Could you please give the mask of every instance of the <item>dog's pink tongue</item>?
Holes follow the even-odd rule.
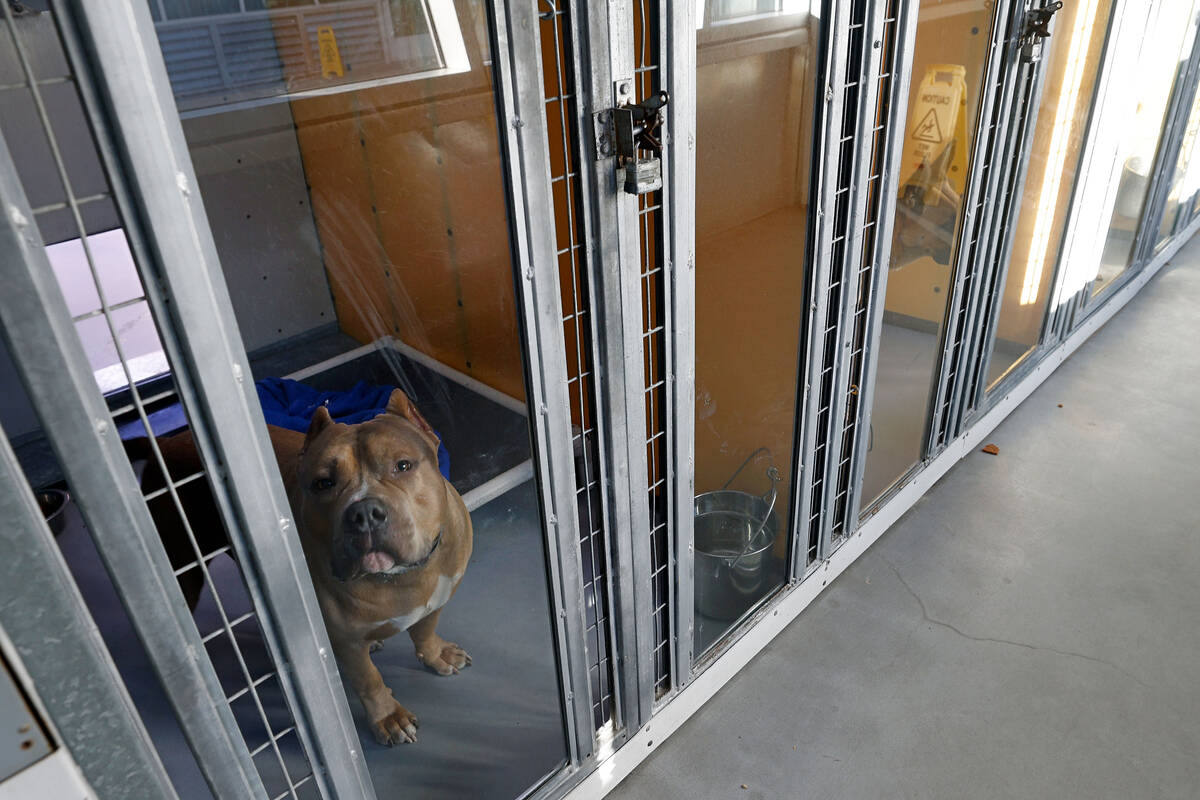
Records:
[[[382,572],[387,570],[394,566],[394,559],[385,553],[380,551],[371,551],[362,558],[362,567],[368,572]]]

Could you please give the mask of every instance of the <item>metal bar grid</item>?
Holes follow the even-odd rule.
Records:
[[[0,429],[0,518],[6,521],[0,528],[0,629],[9,638],[35,685],[46,689],[39,697],[59,737],[99,796],[124,800],[158,799],[174,800],[177,796],[98,631],[45,522],[4,432]],[[73,686],[74,692],[58,691],[63,686]]]
[[[843,139],[850,16],[848,3],[826,3],[822,10],[820,58],[816,96],[825,98],[817,110],[814,134],[814,151],[822,155],[814,160],[812,201],[816,213],[810,213],[810,254],[812,264],[804,329],[804,384],[798,453],[804,468],[796,470],[793,491],[796,500],[791,571],[792,581],[798,581],[824,557],[821,541],[825,473],[827,469],[829,405],[832,380],[829,302],[837,288],[836,266],[843,261],[844,235],[839,240],[839,209],[848,201],[848,172],[851,167],[840,160],[850,149]]]
[[[1013,18],[1022,4],[1018,2],[1000,2],[994,6],[989,49],[985,66],[976,121],[973,126],[974,133],[968,185],[962,201],[965,208],[958,222],[952,263],[953,279],[939,336],[939,362],[931,387],[931,400],[928,405],[922,462],[926,462],[948,444],[948,415],[957,380],[966,322],[978,275],[975,267],[986,244],[991,199],[998,177],[996,173],[999,165],[993,160],[995,141],[1002,136],[1008,100],[1001,91],[1004,84],[1008,34]]]
[[[1043,60],[1037,64],[1021,64],[1008,93],[1017,95],[1008,125],[1012,133],[1005,144],[999,163],[1005,164],[1007,173],[1003,194],[995,199],[997,214],[992,230],[981,295],[976,304],[965,354],[964,378],[949,415],[954,424],[951,434],[955,436],[963,429],[966,418],[975,412],[984,398],[992,353],[991,344],[996,334],[1009,273],[1012,252],[1040,105],[1039,100],[1047,62]]]
[[[672,476],[668,459],[671,429],[667,384],[673,365],[668,364],[668,331],[675,328],[669,318],[669,279],[664,253],[667,220],[664,214],[664,190],[638,196],[638,224],[642,310],[643,389],[646,412],[645,442],[647,463],[647,494],[649,506],[649,519],[653,684],[655,700],[663,698],[675,685],[674,644],[678,641],[672,604],[673,555],[670,539],[677,511],[672,506]],[[635,57],[633,82],[635,102],[642,102],[661,88],[660,4],[658,0],[635,0],[633,23]]]
[[[531,410],[530,422],[540,507],[543,515],[562,703],[570,764],[575,768],[595,758],[597,741],[587,644],[589,624],[585,602],[585,569],[581,557],[581,534],[579,495],[575,477],[567,346],[564,337],[564,310],[556,229],[550,150],[551,134],[547,125],[546,82],[541,53],[538,9],[534,3],[509,3],[493,0],[489,9],[494,21],[492,50],[502,165],[509,178],[508,208],[516,287],[526,359],[526,393]],[[563,778],[560,772],[546,778],[552,783]]]
[[[63,186],[97,296],[107,329],[125,376],[137,415],[146,433],[156,465],[164,476],[170,475],[166,461],[154,438],[153,430],[130,368],[118,326],[113,317],[120,304],[109,305],[97,261],[89,244],[88,237],[63,157],[44,102],[35,80],[23,43],[14,23],[10,8],[5,5],[5,17],[16,54],[24,69],[39,118],[53,157],[58,177]],[[197,559],[194,565],[198,567],[210,590],[224,629],[233,647],[243,679],[248,682],[246,689],[225,697],[229,705],[248,690],[254,702],[259,719],[270,734],[270,722],[256,687],[263,681],[253,682],[242,651],[234,639],[225,605],[209,573],[207,565],[178,491],[182,484],[203,476],[203,471],[180,481],[168,480],[165,487]],[[275,746],[274,755],[284,775],[289,775],[280,751]],[[291,789],[295,787],[288,776]]]
[[[167,495],[196,557],[198,574],[209,585],[225,636],[211,636],[205,646],[211,658],[222,648],[237,663],[233,684],[245,683],[249,691],[228,693],[234,703],[246,698],[244,735],[265,735],[270,748],[254,762],[266,784],[283,787],[283,796],[373,796],[343,692],[331,661],[327,640],[253,388],[243,378],[249,371],[202,207],[189,188],[196,185],[152,24],[143,4],[133,3],[101,13],[91,6],[60,2],[57,7],[65,44],[78,73],[81,92],[106,169],[128,179],[113,186],[141,279],[203,464],[222,464],[222,469],[207,471],[215,517],[205,525],[223,525],[240,566],[241,593],[249,597],[260,635],[237,640],[228,622],[235,599],[227,602],[210,577],[206,560],[159,446],[149,437],[151,464],[167,483]],[[149,79],[140,91],[129,91],[119,77],[132,71]],[[285,757],[276,728],[287,729],[298,740]],[[283,709],[283,725],[263,700],[266,688],[283,696],[269,705]],[[269,686],[256,680],[265,670],[251,666],[252,660],[274,665]],[[130,387],[133,404],[140,405],[137,387]]]
[[[0,192],[6,211],[0,231],[0,252],[4,253],[6,291],[0,294],[0,325],[14,360],[115,585],[121,588],[122,598],[207,781],[218,796],[266,796],[211,662],[191,656],[204,648],[181,594],[174,588],[172,570],[124,452],[113,434],[114,428],[36,231],[20,180],[5,143],[0,138]],[[8,32],[15,33],[7,4],[4,15]]]
[[[953,383],[948,387],[942,422],[946,443],[956,437],[964,415],[970,412],[970,400],[974,395],[980,365],[988,354],[979,350],[987,340],[981,338],[983,331],[995,317],[993,302],[1003,290],[1003,278],[998,274],[1002,269],[1007,275],[1007,262],[1004,255],[1010,245],[1016,216],[1015,198],[1019,199],[1025,172],[1018,160],[1033,145],[1030,135],[1031,113],[1036,116],[1036,80],[1041,70],[1018,59],[1015,34],[1007,44],[1008,52],[1002,72],[1000,93],[1007,99],[1001,109],[1001,129],[994,134],[989,161],[994,166],[990,176],[995,182],[988,186],[982,240],[974,264],[973,295],[964,299],[965,310],[957,340],[959,355],[955,362]],[[1019,17],[1013,28],[1014,32],[1021,23]]]
[[[863,75],[864,85],[858,111],[860,148],[854,179],[859,195],[850,229],[854,238],[844,269],[846,294],[842,325],[842,367],[834,409],[845,409],[838,414],[830,441],[836,445],[837,461],[831,461],[831,475],[827,476],[826,503],[831,551],[837,547],[854,528],[855,452],[862,434],[862,388],[866,375],[869,324],[875,304],[881,303],[876,272],[887,268],[878,261],[878,233],[889,197],[882,191],[887,167],[888,146],[895,124],[891,117],[893,83],[897,68],[897,42],[900,0],[873,3],[867,17],[867,34],[862,47],[869,47]]]
[[[864,252],[864,258],[872,258],[875,266],[872,278],[874,285],[863,337],[866,347],[858,387],[859,431],[854,444],[851,485],[847,501],[846,525],[858,530],[862,517],[862,488],[870,437],[861,435],[864,428],[869,431],[874,398],[891,252],[900,167],[907,125],[908,100],[912,78],[912,66],[919,12],[918,0],[903,0],[895,10],[894,53],[889,61],[890,91],[887,139],[884,145],[878,201],[882,205],[873,242],[874,253]]]
[[[539,26],[544,66],[543,92],[550,139],[550,171],[553,187],[556,243],[563,307],[570,310],[563,317],[566,352],[567,383],[570,394],[575,473],[580,519],[580,551],[584,568],[583,584],[593,723],[597,731],[611,721],[618,701],[614,677],[614,634],[611,621],[612,567],[607,544],[608,510],[603,501],[602,478],[607,472],[600,443],[605,433],[597,413],[595,335],[596,320],[584,245],[585,216],[578,123],[578,92],[572,55],[571,21],[567,0],[543,0]]]
[[[831,250],[827,264],[828,282],[824,289],[824,310],[814,336],[820,339],[822,356],[812,399],[816,404],[814,449],[810,465],[811,503],[801,523],[807,526],[810,547],[815,546],[817,559],[826,559],[830,551],[832,467],[841,451],[841,441],[834,442],[834,426],[840,427],[839,405],[842,340],[847,306],[851,301],[852,284],[858,288],[846,266],[854,260],[853,248],[862,242],[853,227],[860,219],[866,194],[856,189],[865,158],[860,150],[869,141],[858,128],[868,126],[869,95],[877,88],[868,75],[879,54],[867,42],[876,32],[868,0],[852,0],[847,10],[847,20],[838,29],[846,32],[844,60],[839,73],[840,80],[832,91],[842,99],[836,134],[831,144],[836,153],[836,182],[833,192]]]

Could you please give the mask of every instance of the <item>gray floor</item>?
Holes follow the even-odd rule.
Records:
[[[466,579],[440,619],[439,633],[470,651],[474,664],[457,676],[442,678],[420,666],[406,634],[389,639],[374,659],[396,696],[422,720],[418,743],[390,749],[376,744],[367,732],[358,700],[349,701],[379,799],[409,796],[428,798],[512,798],[520,795],[562,764],[566,746],[557,687],[557,673],[535,491],[528,481],[473,512],[475,545]],[[77,508],[72,505],[59,543],[171,777],[184,800],[211,797],[92,544]],[[211,564],[228,616],[234,619],[251,608],[233,561],[221,556]],[[236,628],[238,645],[252,676],[267,675],[273,668],[257,627],[247,621]],[[223,635],[205,645],[219,678],[230,696],[244,685],[234,651]],[[272,677],[257,687],[272,730],[281,731],[292,724],[279,686]],[[252,749],[268,737],[249,694],[230,703],[244,736]],[[286,787],[275,754],[267,748],[254,760],[272,797]],[[294,735],[284,735],[278,746],[293,779],[308,772]],[[207,589],[194,616],[202,634],[220,628],[220,621]],[[317,797],[310,784],[298,795],[303,800]]]
[[[923,435],[938,342],[936,332],[925,332],[892,324],[883,324],[881,334],[869,448],[866,461],[863,488],[863,500],[868,501],[878,496],[920,459]]]
[[[975,452],[962,461],[759,656],[613,793],[619,798],[1195,798],[1200,796],[1200,510],[1200,350],[1195,346],[1200,307],[1200,239],[1070,359],[989,438],[1001,448],[998,457]]]

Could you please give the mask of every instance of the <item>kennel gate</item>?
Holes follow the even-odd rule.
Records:
[[[281,486],[272,476],[272,458],[236,322],[232,314],[148,8],[137,0],[103,10],[90,3],[55,3],[52,17],[34,12],[36,20],[62,40],[64,69],[56,75],[39,75],[24,50],[27,21],[5,6],[5,29],[23,72],[8,88],[30,93],[54,157],[62,198],[32,209],[9,158],[4,183],[8,291],[0,305],[8,344],[77,500],[183,725],[199,767],[217,796],[286,796],[361,797],[374,795]],[[603,516],[611,506],[600,503],[602,431],[587,340],[596,324],[581,271],[566,269],[555,241],[553,179],[545,101],[551,94],[537,46],[538,26],[565,22],[562,14],[543,15],[532,3],[515,7],[495,2],[490,40],[510,201],[514,263],[522,265],[514,277],[523,313],[537,473],[554,599],[556,648],[561,655],[559,683],[569,761],[532,790],[543,796],[557,793],[597,757],[598,730],[610,746],[625,714],[612,715],[621,694],[613,679],[613,576]],[[172,583],[179,571],[167,564],[145,502],[169,496],[187,525],[178,493],[188,482],[207,480],[216,495],[252,601],[250,610],[202,637]],[[41,244],[32,220],[59,211],[68,211],[85,251],[100,303],[88,316],[106,322],[128,384],[128,403],[112,411],[100,395]],[[172,479],[164,490],[144,499],[115,434],[118,420],[132,417],[150,431],[146,406],[177,396],[182,401],[206,464],[204,471]],[[141,278],[141,295],[108,303],[90,251],[82,207],[114,200]],[[92,160],[103,170],[106,191],[82,196],[73,187],[75,164],[62,156],[40,93],[49,85],[72,87],[97,148]],[[134,301],[150,303],[175,386],[146,394],[121,351],[113,315]],[[244,684],[229,697],[206,658],[196,656],[214,636],[225,636],[237,651],[232,628],[257,620],[270,647],[271,673],[252,675],[239,652]],[[228,706],[241,697],[255,700],[268,740],[252,750]],[[563,156],[580,147],[567,111],[573,67],[557,63]],[[268,721],[257,693],[267,679],[281,683],[291,716],[286,727]],[[290,734],[302,742],[300,766],[285,762],[277,742]],[[255,757],[275,754],[277,773],[265,779]],[[576,354],[569,364],[563,334],[574,322]],[[205,571],[216,553],[200,553],[187,568]],[[562,42],[564,26],[542,40]],[[122,80],[127,75],[149,76],[149,83]],[[562,313],[571,290],[573,314]]]

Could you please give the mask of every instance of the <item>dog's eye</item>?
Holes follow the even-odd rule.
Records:
[[[324,477],[315,479],[310,486],[314,492],[323,492],[333,487],[334,483],[330,478]]]
[[[402,459],[396,463],[396,472],[405,472],[411,470],[413,466],[412,462],[406,459]]]

